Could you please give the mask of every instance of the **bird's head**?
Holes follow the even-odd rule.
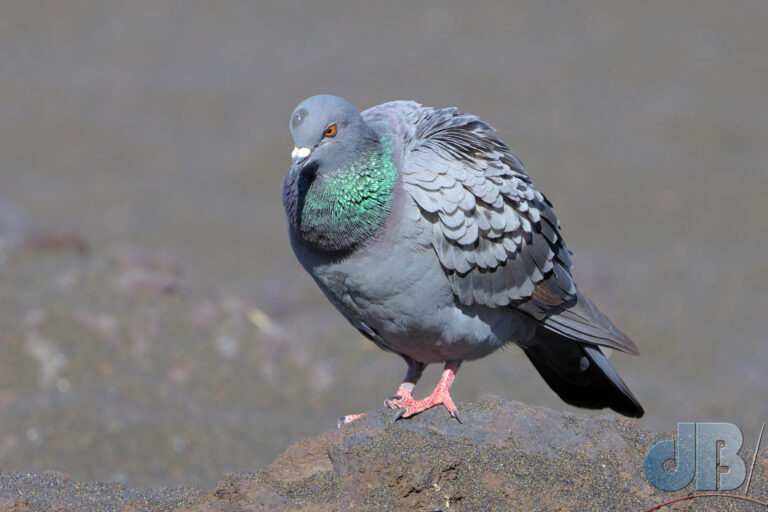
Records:
[[[293,112],[290,123],[290,128],[295,146],[292,153],[292,171],[298,171],[306,167],[321,168],[330,171],[342,168],[363,149],[365,143],[375,140],[375,135],[366,124],[355,107],[342,98],[329,95],[317,95],[302,101]]]

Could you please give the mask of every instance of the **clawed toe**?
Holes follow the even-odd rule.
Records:
[[[388,408],[399,409],[394,419],[396,421],[402,418],[408,418],[441,404],[446,408],[451,416],[455,418],[459,423],[463,423],[463,420],[449,393],[458,364],[452,364],[446,363],[445,369],[438,385],[430,396],[420,400],[413,400],[411,388],[405,388],[405,382],[398,390],[397,394],[389,397],[385,400],[385,404]]]
[[[446,392],[438,392],[421,400],[410,400],[408,404],[401,405],[388,400],[385,401],[388,407],[395,409],[399,409],[393,420],[395,422],[402,418],[408,418],[413,416],[438,405],[444,405],[451,415],[461,424],[463,420],[450,395]]]
[[[340,417],[337,421],[337,428],[341,429],[342,425],[343,425],[354,421],[364,416],[364,413],[347,415]]]
[[[404,409],[409,407],[413,403],[413,399],[411,394],[406,392],[395,394],[388,397],[384,401],[384,405],[388,408],[397,410],[398,409]]]

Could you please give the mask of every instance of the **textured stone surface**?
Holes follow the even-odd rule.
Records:
[[[410,420],[391,423],[393,413],[378,411],[350,425],[292,445],[262,472],[226,476],[203,501],[186,510],[190,511],[301,510],[542,510],[642,510],[691,492],[664,493],[652,488],[643,475],[643,457],[649,446],[673,435],[649,432],[632,420],[617,417],[565,413],[496,398],[488,398],[478,403],[461,405],[465,423],[459,424],[438,407]],[[760,506],[731,498],[713,497],[682,501],[674,505],[676,510],[754,510]],[[749,496],[766,501],[766,456],[759,457]],[[741,454],[751,460],[748,449]]]
[[[527,511],[643,511],[668,500],[691,494],[691,487],[675,493],[665,493],[652,488],[643,475],[643,457],[648,448],[658,440],[673,438],[671,433],[653,433],[626,418],[560,412],[493,397],[474,403],[460,405],[465,423],[461,425],[437,407],[411,419],[392,423],[394,411],[376,410],[352,424],[294,443],[262,471],[227,475],[206,495],[196,488],[133,489],[114,483],[77,483],[63,473],[49,472],[37,475],[0,474],[0,512],[53,510],[84,511],[130,511],[227,512],[269,510],[326,511],[330,510]],[[760,505],[733,498],[710,496],[681,501],[660,510],[763,510]],[[752,499],[768,502],[768,459],[763,448],[758,457],[749,494]],[[751,464],[752,451],[743,449],[741,455]],[[739,488],[732,493],[744,495]]]
[[[0,512],[40,512],[44,511],[69,512],[136,512],[140,511],[155,512],[169,512],[190,503],[200,495],[201,489],[188,486],[174,488],[146,489],[131,488],[112,482],[76,482],[71,480],[67,474],[53,471],[47,471],[39,474],[5,473],[0,474]]]

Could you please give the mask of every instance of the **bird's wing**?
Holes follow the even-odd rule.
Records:
[[[410,103],[398,103],[398,114],[406,120],[404,156],[402,171],[403,184],[420,209],[423,216],[434,225],[433,245],[454,293],[463,305],[479,304],[491,307],[514,307],[530,315],[549,329],[575,340],[603,345],[629,352],[637,351],[632,341],[617,329],[577,288],[572,278],[570,253],[559,231],[559,223],[548,200],[534,187],[522,164],[505,143],[493,135],[493,129],[475,116],[459,113],[455,109],[433,110]]]

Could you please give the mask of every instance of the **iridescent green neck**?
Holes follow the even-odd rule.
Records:
[[[329,170],[318,169],[313,176],[301,175],[295,184],[295,189],[287,192],[295,197],[296,203],[292,221],[295,229],[304,241],[326,251],[351,251],[374,237],[386,220],[392,208],[393,192],[396,179],[396,168],[392,158],[391,144],[383,143],[342,168]]]

